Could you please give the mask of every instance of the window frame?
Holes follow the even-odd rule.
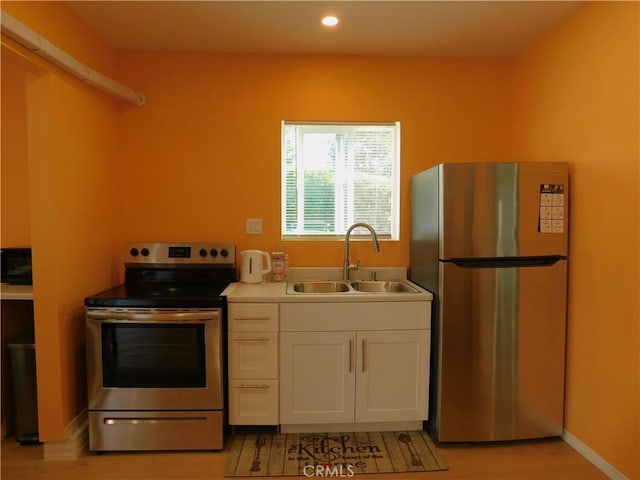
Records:
[[[294,121],[282,120],[281,125],[281,222],[280,232],[282,241],[343,241],[349,225],[344,226],[345,233],[289,233],[285,232],[286,225],[287,207],[286,182],[287,184],[285,141],[285,130],[286,126],[314,127],[314,133],[320,132],[324,126],[327,133],[337,133],[343,128],[350,131],[357,127],[393,127],[395,131],[393,138],[393,157],[390,190],[391,188],[390,233],[383,233],[377,232],[379,240],[399,241],[400,237],[400,202],[401,198],[400,175],[400,169],[401,157],[400,152],[401,136],[400,121],[365,122],[325,121]],[[352,239],[362,238],[369,239],[370,233],[365,229],[355,229],[351,235]],[[297,182],[302,181],[297,174]]]

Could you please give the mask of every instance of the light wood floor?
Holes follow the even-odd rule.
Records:
[[[2,442],[1,461],[1,480],[194,480],[201,479],[211,480],[222,479],[227,455],[226,450],[218,452],[120,453],[108,453],[101,455],[87,453],[78,461],[42,461],[43,446],[21,446],[9,438]],[[372,480],[438,480],[445,479],[468,480],[495,479],[514,480],[585,480],[606,479],[607,477],[560,439],[551,440],[475,445],[440,446],[440,452],[450,466],[448,471],[422,473],[367,475]]]

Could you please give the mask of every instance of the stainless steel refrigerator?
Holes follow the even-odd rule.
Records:
[[[411,220],[410,279],[434,293],[429,429],[437,440],[443,442],[490,441],[560,436],[563,426],[566,317],[569,179],[567,163],[459,163],[442,164],[413,176],[411,180]]]

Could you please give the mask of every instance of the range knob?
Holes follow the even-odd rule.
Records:
[[[207,250],[203,248],[199,250],[199,253],[201,257],[206,257],[207,255]]]
[[[131,248],[129,253],[130,253],[131,256],[136,257],[140,254],[139,253],[138,249],[134,247],[135,248]]]
[[[147,257],[149,254],[150,253],[148,249],[146,248],[142,248],[141,252],[142,256]]]
[[[223,248],[220,253],[223,257],[227,257],[229,253],[227,249],[225,248]]]
[[[218,252],[217,249],[213,248],[210,250],[210,254],[212,257],[216,257],[218,256]]]

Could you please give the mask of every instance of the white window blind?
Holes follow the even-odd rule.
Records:
[[[317,123],[283,122],[282,131],[282,235],[284,239],[330,237],[342,238],[349,227],[356,222],[366,222],[374,227],[380,238],[398,239],[399,219],[399,123]],[[353,234],[370,235],[365,229],[356,229]]]

